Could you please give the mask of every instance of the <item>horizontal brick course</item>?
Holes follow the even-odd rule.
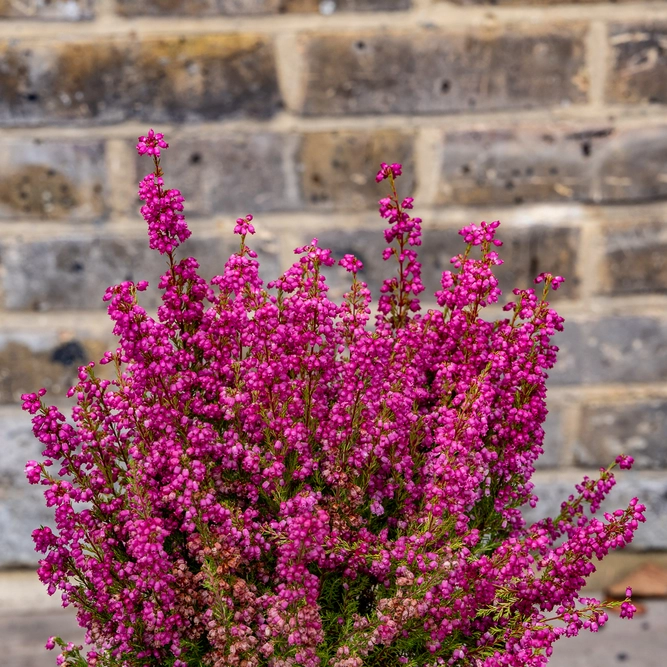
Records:
[[[107,287],[126,280],[149,280],[151,287],[141,298],[143,307],[156,307],[159,303],[159,294],[156,289],[160,277],[166,269],[165,259],[156,251],[150,250],[146,239],[104,235],[96,238],[56,238],[49,240],[0,245],[0,259],[5,270],[3,284],[5,307],[9,310],[31,310],[36,311],[102,309],[107,308],[102,298]],[[181,246],[181,256],[194,255],[202,266],[202,275],[208,278],[221,272],[229,255],[238,249],[230,234],[211,236],[198,234]],[[278,271],[277,253],[273,243],[256,239],[253,244],[267,275],[274,277]]]
[[[6,42],[0,45],[0,124],[9,125],[80,122],[118,122],[130,119],[148,120],[152,123],[215,120],[233,116],[265,118],[275,113],[281,104],[272,46],[266,39],[251,35],[207,35],[191,37],[133,40],[124,39],[74,43],[50,43]]]
[[[301,111],[307,115],[380,114],[423,114],[536,108],[583,102],[587,100],[584,57],[585,28],[579,25],[560,25],[558,29],[537,27],[500,31],[451,33],[433,29],[407,32],[307,35],[301,42],[307,69],[307,82]]]

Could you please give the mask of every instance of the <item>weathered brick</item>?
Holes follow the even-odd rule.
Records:
[[[306,66],[306,86],[301,112],[310,115],[372,114],[377,113],[422,114],[505,109],[523,109],[581,102],[587,99],[584,57],[584,29],[578,25],[562,25],[555,27],[532,26],[529,33],[516,30],[449,33],[434,29],[406,32],[305,35],[301,45]]]
[[[499,251],[505,263],[496,270],[503,292],[509,301],[513,287],[533,287],[533,278],[541,272],[548,271],[569,278],[555,295],[574,296],[577,292],[576,260],[579,232],[572,228],[557,228],[537,226],[527,229],[501,229],[500,237],[505,243]],[[355,255],[365,264],[360,278],[368,283],[376,299],[382,280],[394,271],[393,265],[383,261],[381,254],[386,244],[379,225],[377,229],[352,231],[342,230],[323,231],[318,237],[322,246],[332,248],[335,257],[341,257],[348,252]],[[422,298],[425,302],[440,286],[442,271],[451,270],[451,257],[465,250],[465,244],[455,229],[436,230],[426,229],[423,234],[423,244],[419,249],[419,259],[422,264],[422,277],[426,290]],[[335,288],[339,290],[349,280],[345,274],[333,276]]]
[[[593,197],[598,201],[618,203],[645,200],[664,199],[667,195],[667,126],[661,125],[655,127],[631,128],[614,132],[604,143],[596,157],[599,163],[599,194]]]
[[[625,225],[604,225],[603,232],[605,237],[603,271],[601,293],[621,295],[652,293],[667,293],[667,230],[662,220],[640,223],[630,219]]]
[[[144,307],[153,307],[159,303],[159,294],[155,288],[165,269],[165,259],[156,251],[149,250],[146,237],[134,238],[104,236],[95,238],[60,238],[44,241],[9,243],[0,247],[0,256],[4,270],[3,289],[6,309],[15,310],[78,310],[107,308],[102,299],[105,289],[110,285],[126,280],[149,280],[152,287],[142,297],[141,302]],[[224,262],[238,247],[231,234],[226,234],[224,239],[219,236],[207,236],[195,233],[182,247],[182,256],[190,254],[200,262],[203,276],[209,278],[223,270]],[[272,240],[253,239],[252,245],[259,255],[263,270],[268,276],[275,277],[278,271],[277,251]]]
[[[441,204],[477,205],[486,204],[517,204],[536,201],[574,201],[599,203],[652,200],[667,197],[667,133],[664,126],[620,129],[610,125],[588,125],[574,129],[571,125],[554,124],[538,127],[531,125],[489,129],[475,129],[446,133],[443,144],[441,178],[437,201]]]
[[[105,194],[106,184],[104,144],[100,142],[21,140],[5,141],[0,144],[0,219],[30,218],[99,220],[104,217],[106,211]]]
[[[632,24],[613,24],[609,29],[609,38],[612,51],[612,56],[607,79],[606,99],[611,102],[635,104],[640,103],[667,103],[667,51],[664,46],[667,40],[667,23],[636,23]]]
[[[627,472],[623,471],[618,476],[616,485],[603,505],[600,514],[604,511],[612,511],[618,508],[626,508],[633,497],[637,497],[647,506],[646,517],[647,521],[638,528],[632,543],[628,546],[629,550],[667,549],[667,478],[663,473],[656,477],[649,473]],[[560,504],[571,494],[576,493],[574,486],[582,481],[582,475],[551,473],[543,473],[534,479],[535,485],[535,492],[539,499],[536,508],[524,507],[522,512],[527,521],[532,522],[548,516],[555,517],[560,513]]]
[[[261,132],[228,134],[214,139],[199,139],[170,137],[170,150],[164,152],[161,161],[168,182],[173,182],[182,192],[186,200],[186,215],[210,215],[225,211],[231,211],[238,215],[263,211],[293,209],[298,207],[295,197],[289,190],[286,180],[286,171],[292,168],[292,155],[299,137],[291,135]],[[137,157],[137,180],[152,168],[152,161],[145,157]],[[134,210],[138,207],[135,201]]]
[[[575,460],[579,465],[595,467],[607,466],[621,453],[630,454],[635,458],[635,469],[663,469],[667,467],[667,401],[660,399],[627,404],[610,403],[585,406],[583,410],[580,437],[575,449]]]
[[[29,416],[16,407],[0,406],[0,529],[4,538],[0,541],[0,567],[34,565],[38,559],[31,536],[32,531],[41,525],[54,526],[52,509],[45,506],[42,488],[28,485],[23,472],[26,460],[39,459],[43,446],[33,435]]]
[[[92,18],[94,13],[93,8],[94,0],[0,0],[0,18],[50,20],[66,20],[73,21]]]
[[[402,192],[413,193],[415,189],[413,147],[413,134],[387,130],[374,132],[321,132],[309,133],[304,136],[298,158],[297,169],[300,173],[302,198],[305,203],[324,208],[349,209],[360,209],[376,207],[378,199],[385,195],[386,188],[382,188],[374,181],[380,162],[394,163],[399,161],[404,167],[404,173],[400,185]]]
[[[226,16],[259,15],[289,13],[310,13],[319,12],[326,15],[346,11],[396,11],[409,8],[412,0],[118,0],[117,6],[120,14],[127,16],[154,15],[163,16],[207,16],[222,15]]]
[[[48,349],[34,349],[24,342],[11,339],[0,346],[0,403],[20,403],[21,394],[35,391],[41,387],[45,387],[52,397],[63,398],[70,387],[77,383],[77,371],[78,367],[91,361],[97,362],[111,343],[111,335],[106,342],[92,339],[81,339],[72,337],[59,342],[53,342]],[[5,337],[0,331],[0,340]]]
[[[438,204],[477,205],[490,203],[503,204],[520,204],[524,202],[577,200],[584,201],[591,199],[592,172],[591,161],[598,141],[612,131],[606,128],[573,132],[549,125],[540,127],[509,127],[501,129],[460,131],[447,133],[444,141],[440,187],[437,200]]]
[[[557,335],[555,343],[560,347],[559,360],[550,373],[550,384],[590,384],[660,382],[667,378],[667,356],[663,353],[667,346],[667,321],[647,316],[608,316],[586,322],[566,321],[564,332]]]
[[[245,34],[220,34],[190,37],[134,40],[102,40],[95,42],[56,43],[33,45],[26,42],[6,42],[0,46],[0,123],[10,125],[49,123],[66,123],[76,121],[117,122],[129,119],[149,120],[154,123],[214,120],[231,116],[270,117],[281,105],[272,45],[264,38]]]

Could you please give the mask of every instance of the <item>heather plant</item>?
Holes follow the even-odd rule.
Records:
[[[464,247],[442,279],[433,309],[420,313],[421,270],[416,251],[421,242],[421,219],[412,216],[413,200],[397,196],[398,164],[382,165],[376,180],[389,188],[381,203],[389,276],[383,283],[373,323],[369,288],[361,279],[363,264],[350,254],[339,260],[351,284],[340,305],[329,300],[323,270],[336,261],[316,240],[296,250],[297,260],[283,275],[263,285],[256,254],[246,240],[254,233],[251,215],[236,221],[239,249],[209,283],[200,276],[195,258],[176,259],[176,248],[189,237],[180,191],[166,188],[159,155],[168,145],[152,129],[137,148],[153,158],[154,170],[139,184],[150,247],[167,258],[157,319],[138,304],[147,282],[122,282],[104,294],[119,346],[99,361],[114,371],[104,379],[93,363],[80,367],[71,420],[43,401],[45,390],[22,396],[46,458],[26,464],[29,482],[44,485],[47,506],[54,508],[56,530],[44,526],[34,531],[41,581],[67,605],[75,605],[90,651],[51,637],[46,647],[62,646],[59,665],[102,667],[307,667],[538,666],[547,663],[556,639],[604,626],[610,605],[629,618],[635,609],[629,600],[607,604],[580,594],[596,560],[630,542],[646,508],[634,498],[628,507],[600,515],[601,503],[614,485],[614,467],[629,468],[633,459],[621,456],[596,479],[584,478],[556,516],[527,526],[520,509],[537,501],[530,478],[542,449],[547,372],[557,360],[552,338],[564,323],[546,299],[563,279],[546,273],[537,277],[544,290],[515,289],[504,320],[485,320],[482,312],[502,296],[493,269],[501,263],[496,221],[462,228]]]

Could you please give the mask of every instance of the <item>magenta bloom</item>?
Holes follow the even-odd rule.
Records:
[[[137,150],[140,155],[148,154],[156,157],[160,157],[160,149],[168,149],[168,144],[163,139],[163,133],[155,133],[153,129],[150,129],[147,136],[143,136],[139,137],[139,142],[137,145]]]
[[[635,497],[626,508],[598,512],[615,483],[613,468],[630,468],[632,457],[621,456],[595,479],[584,478],[555,517],[527,525],[520,508],[537,504],[531,479],[543,446],[547,374],[556,362],[555,336],[564,323],[546,299],[563,279],[542,273],[543,289],[514,289],[502,319],[484,319],[485,309],[503,296],[493,270],[502,263],[497,221],[472,224],[461,230],[462,246],[429,302],[438,306],[422,311],[421,218],[412,215],[413,198],[399,198],[395,183],[402,166],[382,164],[378,177],[391,191],[378,202],[384,228],[386,271],[375,310],[360,260],[348,253],[338,261],[351,283],[339,302],[331,299],[324,273],[339,270],[332,252],[316,240],[296,249],[294,265],[266,285],[260,276],[257,255],[245,242],[255,231],[250,214],[235,221],[238,249],[208,282],[193,257],[176,258],[175,251],[189,236],[181,192],[166,187],[159,159],[164,137],[151,131],[139,141],[138,153],[154,156],[155,169],[139,184],[150,247],[163,254],[162,302],[154,316],[138,303],[148,283],[127,281],[108,288],[104,296],[119,344],[98,362],[83,366],[69,395],[76,403],[69,418],[43,401],[44,390],[22,396],[45,460],[26,463],[27,481],[43,486],[46,505],[54,510],[55,529],[40,526],[33,533],[42,583],[77,609],[79,624],[87,629],[88,652],[55,636],[46,645],[61,647],[60,664],[94,667],[383,667],[392,663],[486,667],[543,667],[557,639],[603,628],[609,604],[579,595],[597,560],[630,542],[646,511]],[[620,616],[631,617],[635,607],[625,600]]]

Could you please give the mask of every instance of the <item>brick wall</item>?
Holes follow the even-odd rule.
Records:
[[[376,288],[382,275],[380,222],[374,208],[381,191],[372,179],[379,161],[404,162],[403,192],[415,192],[426,231],[422,255],[429,289],[461,246],[455,230],[471,221],[501,219],[504,248],[503,287],[527,286],[534,274],[548,269],[568,278],[557,302],[567,321],[559,364],[551,379],[546,452],[536,477],[543,500],[537,512],[552,511],[574,482],[624,450],[636,456],[638,471],[623,477],[617,498],[640,494],[649,506],[650,524],[637,535],[637,548],[667,549],[667,62],[667,2],[615,4],[517,0],[115,0],[0,0],[0,476],[0,566],[34,562],[29,531],[47,518],[37,490],[25,488],[21,467],[39,451],[17,402],[21,393],[44,385],[61,398],[80,364],[99,355],[111,343],[101,295],[107,285],[125,279],[156,278],[162,261],[148,250],[136,200],[136,183],[150,165],[133,154],[136,137],[151,125],[167,132],[173,149],[163,159],[169,183],[184,190],[193,238],[187,246],[211,275],[231,251],[231,221],[248,211],[256,215],[260,233],[256,244],[268,275],[287,265],[293,248],[316,235],[339,254],[353,251],[366,262],[366,279]]]

